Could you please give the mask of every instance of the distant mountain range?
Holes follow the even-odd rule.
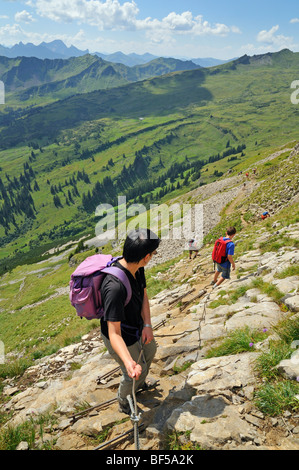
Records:
[[[11,47],[8,47],[0,45],[0,55],[11,58],[22,57],[35,57],[41,59],[63,59],[71,57],[78,57],[88,53],[88,50],[84,51],[81,51],[74,46],[68,47],[60,40],[56,40],[49,43],[43,42],[37,46],[31,43],[24,44],[20,42]]]
[[[68,59],[72,57],[79,57],[90,53],[88,50],[80,50],[74,46],[67,47],[62,40],[55,40],[49,43],[43,42],[37,46],[31,43],[24,44],[21,42],[11,47],[0,45],[0,56],[11,58],[22,57],[35,57],[41,59]],[[131,67],[138,65],[142,65],[158,58],[157,56],[147,53],[141,55],[133,53],[127,55],[121,52],[116,52],[112,54],[107,54],[96,52],[92,54],[112,63],[119,63]],[[222,64],[230,61],[221,60],[212,58],[196,58],[192,59],[184,58],[184,60],[191,60],[193,63],[202,67],[210,67]]]
[[[72,57],[68,59],[41,59],[34,57],[20,57],[14,58],[0,57],[0,79],[5,85],[7,104],[35,105],[67,98],[72,95],[86,93],[97,90],[103,90],[150,78],[164,75],[174,72],[202,69],[191,61],[183,61],[171,58],[157,58],[144,64],[130,67],[120,63],[113,63],[91,54],[86,54],[79,57]]]

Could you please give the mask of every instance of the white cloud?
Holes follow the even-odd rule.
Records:
[[[265,30],[259,32],[257,36],[257,41],[264,44],[272,46],[276,46],[282,48],[287,47],[291,47],[292,45],[293,40],[291,37],[287,37],[283,35],[276,35],[276,34],[279,29],[279,25],[277,25],[272,27],[269,31]]]
[[[37,13],[41,16],[56,21],[71,22],[76,21],[80,23],[86,23],[97,26],[101,30],[107,30],[116,28],[121,29],[135,29],[136,16],[140,12],[135,2],[126,2],[122,5],[116,0],[107,0],[103,2],[96,0],[36,0],[31,2],[31,6],[36,8]]]
[[[18,12],[15,14],[15,20],[18,24],[20,22],[31,23],[35,21],[31,14],[25,10]]]
[[[240,46],[240,47],[237,55],[241,56],[242,55],[247,54],[251,56],[255,54],[258,55],[265,54],[270,52],[272,53],[277,52],[287,47],[292,50],[298,50],[299,46],[299,44],[294,44],[296,43],[286,46],[282,46],[278,43],[277,45],[262,44],[258,45],[251,43],[250,43]]]
[[[254,45],[256,44],[248,43],[250,44],[242,45],[239,50],[240,51],[240,55],[248,54],[249,55],[260,54],[264,54],[269,52],[269,46],[264,45],[258,46]]]
[[[185,11],[187,12],[184,12],[180,15],[173,12],[169,13],[169,15],[162,20],[161,25],[162,25],[167,29],[179,31],[189,31],[193,28],[194,24],[193,16],[191,12],[189,11]]]
[[[197,16],[195,19],[195,23],[193,29],[194,33],[198,35],[211,35],[224,36],[228,34],[231,30],[228,26],[223,24],[217,23],[215,25],[211,25],[208,21],[204,21],[202,16]]]
[[[181,14],[171,12],[161,20],[149,17],[142,19],[137,18],[140,12],[138,6],[133,0],[120,4],[119,0],[30,0],[31,7],[35,7],[37,14],[55,21],[62,22],[77,22],[80,24],[84,23],[95,26],[102,31],[107,30],[150,31],[155,32],[156,36],[164,37],[168,37],[173,33],[181,34],[210,35],[224,36],[230,33],[240,33],[239,27],[234,26],[230,27],[221,23],[212,24],[207,21],[204,21],[202,15],[194,16],[190,11],[186,11]]]
[[[290,20],[291,25],[292,24],[299,23],[299,18],[294,18]]]
[[[235,25],[231,26],[217,22],[213,23],[205,20],[202,15],[195,16],[191,11],[185,11],[179,14],[173,11],[162,18],[150,17],[143,17],[135,0],[23,0],[29,12],[25,11],[17,13],[15,18],[17,25],[7,26],[7,31],[10,27],[13,34],[2,34],[0,29],[0,42],[13,44],[18,41],[27,41],[37,44],[43,41],[48,41],[58,38],[62,40],[68,45],[73,44],[82,49],[87,48],[91,51],[102,50],[104,43],[106,48],[119,50],[121,43],[126,50],[147,50],[149,45],[157,54],[163,49],[167,55],[171,49],[175,53],[181,42],[178,38],[190,39],[192,45],[193,38],[202,37],[224,37],[230,34],[241,34],[240,29]],[[69,37],[65,34],[54,33],[54,28],[48,28],[44,31],[24,31],[20,25],[29,24],[37,16],[60,23],[67,23],[79,25],[80,32],[76,36]],[[138,35],[138,40],[132,44],[125,39],[121,40],[118,34],[116,40],[108,37],[100,38],[99,31],[135,31]],[[98,32],[90,30],[87,34],[87,25],[97,28]]]
[[[242,34],[242,33],[239,27],[235,26],[231,26],[231,31],[234,33],[238,34]]]
[[[84,41],[85,37],[85,33],[81,30],[74,36],[70,36],[66,34],[55,34],[32,32],[28,32],[23,29],[19,24],[15,24],[11,25],[8,24],[0,28],[0,44],[8,46],[14,45],[18,42],[22,41],[26,41],[37,45],[44,41],[49,42],[58,39],[62,40],[65,44],[69,46],[75,44],[81,45]]]
[[[275,25],[277,26],[273,26],[269,31],[263,30],[258,33],[257,37],[257,41],[269,44],[272,44],[274,40],[274,36],[277,31],[278,31],[279,27],[279,25]]]
[[[24,37],[24,32],[22,28],[18,24],[10,25],[8,24],[0,28],[0,43],[2,44],[9,45],[13,45],[17,41]]]

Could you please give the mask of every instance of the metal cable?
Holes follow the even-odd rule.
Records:
[[[199,337],[199,348],[201,348],[201,323],[205,320],[206,316],[206,305],[210,297],[211,292],[209,292],[206,296],[206,300],[204,302],[203,310],[203,314],[200,320],[199,321],[198,331]]]
[[[130,435],[133,435],[134,430],[133,428],[112,439],[101,444],[92,450],[99,450],[105,447],[107,448],[111,448],[116,441],[120,441],[116,443],[119,444],[126,439],[126,436],[128,436],[130,440],[132,436]],[[139,428],[140,432],[141,431],[144,429],[144,425],[142,423]]]
[[[181,336],[185,334],[194,332],[198,330],[198,328],[191,330],[187,330],[183,332],[175,334],[156,335],[154,336],[160,338],[166,337]]]

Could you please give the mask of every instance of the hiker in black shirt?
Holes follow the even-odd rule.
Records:
[[[121,326],[122,338],[127,346],[134,344],[141,336],[143,325],[143,321],[140,314],[142,307],[144,296],[144,291],[146,284],[144,272],[144,268],[140,268],[136,273],[135,277],[122,265],[120,260],[113,265],[125,271],[132,288],[132,296],[128,306],[124,306],[127,294],[124,284],[118,279],[112,275],[108,276],[104,279],[101,291],[104,303],[105,321],[102,321],[102,333],[109,338],[107,321],[111,321],[116,322],[121,321]]]
[[[136,379],[136,390],[146,386],[145,380],[156,351],[156,345],[153,334],[151,323],[149,302],[146,290],[146,282],[144,272],[144,268],[155,254],[160,242],[157,236],[148,229],[141,229],[131,232],[128,236],[123,247],[123,258],[117,261],[115,265],[126,273],[132,289],[132,298],[126,307],[125,302],[127,294],[125,286],[120,280],[111,275],[107,274],[101,286],[101,295],[105,313],[104,317],[101,321],[101,327],[103,340],[110,354],[119,364],[123,374],[118,391],[119,410],[129,414],[130,412],[127,396],[132,394],[132,378]],[[143,353],[137,365],[143,343]]]

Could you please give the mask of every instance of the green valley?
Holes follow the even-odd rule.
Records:
[[[113,81],[113,88],[96,90],[97,73],[91,81],[92,71],[101,59],[82,56],[75,71],[70,64],[53,73],[48,70],[47,84],[36,78],[35,84],[27,80],[26,89],[21,90],[15,75],[8,90],[6,105],[0,115],[0,224],[1,244],[0,267],[2,272],[24,262],[36,261],[49,249],[60,245],[71,239],[94,235],[96,220],[94,214],[96,206],[104,202],[115,204],[117,195],[126,195],[129,202],[152,203],[162,202],[220,178],[229,171],[235,174],[254,164],[278,147],[298,139],[298,120],[299,108],[291,103],[291,83],[298,78],[299,53],[284,50],[279,53],[252,57],[247,56],[230,63],[207,69],[174,72],[140,81],[141,75],[127,84],[129,78],[119,72],[120,81]],[[114,74],[106,64],[106,78]],[[0,67],[1,76],[6,72]]]

